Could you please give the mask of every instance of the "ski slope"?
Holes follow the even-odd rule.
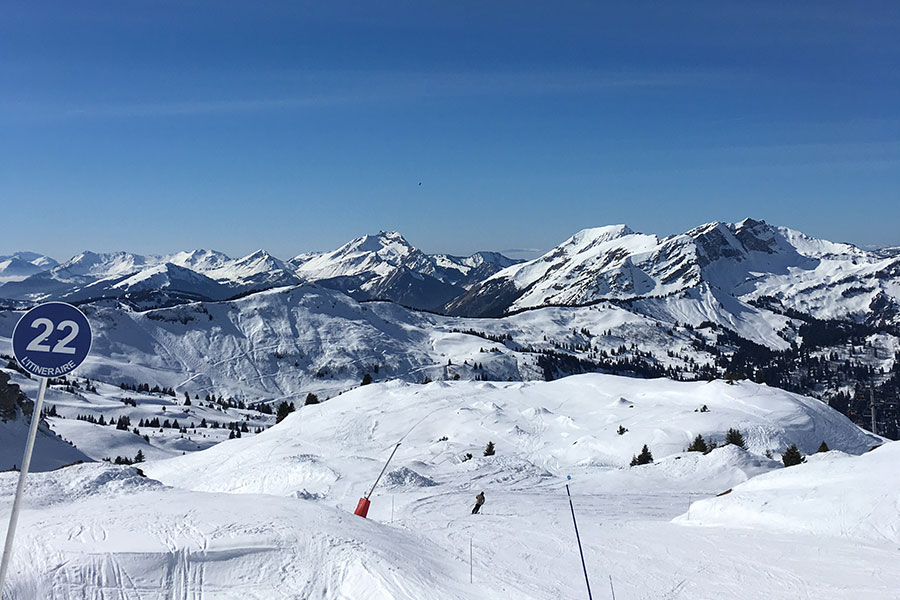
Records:
[[[884,542],[900,546],[900,488],[896,476],[897,466],[900,462],[900,442],[892,442],[859,457],[851,457],[837,450],[808,457],[806,463],[761,476],[738,486],[728,495],[701,501],[691,506],[689,522],[685,516],[677,520],[695,525],[760,529],[820,536],[850,537],[875,543]]]
[[[867,515],[846,508],[864,505],[873,494],[894,493],[885,470],[895,457],[883,449],[854,457],[879,442],[818,401],[755,384],[691,383],[586,375],[550,382],[512,383],[438,382],[425,385],[394,382],[364,386],[319,405],[306,406],[262,434],[226,441],[202,451],[140,465],[148,479],[132,468],[93,463],[35,475],[29,480],[7,600],[39,598],[143,599],[298,598],[354,600],[491,598],[525,600],[587,597],[564,485],[568,475],[595,599],[609,597],[610,576],[618,598],[890,598],[895,591],[896,540],[767,527],[738,529],[708,520],[701,508],[724,489],[735,488],[724,500],[759,481],[786,478],[831,459],[814,457],[808,465],[785,469],[760,453],[797,442],[806,452],[825,438],[855,478],[847,486],[840,476],[822,483],[843,491],[828,498],[833,511],[843,511],[846,524],[865,523]],[[733,425],[745,432],[749,450],[727,445],[706,455],[681,451],[692,436],[716,437]],[[351,515],[358,498],[368,490],[396,441],[402,444],[374,496],[368,520]],[[5,523],[15,483],[14,473],[0,473],[0,522]],[[656,462],[633,468],[622,466],[647,442]],[[805,492],[789,484],[770,491],[773,498],[805,497]],[[486,492],[483,515],[470,515],[475,493]],[[480,451],[492,440],[497,454],[486,457]],[[705,403],[709,412],[693,412]]]

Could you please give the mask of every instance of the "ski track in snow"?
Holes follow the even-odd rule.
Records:
[[[89,463],[30,476],[5,600],[86,598],[92,600],[190,600],[298,598],[317,600],[457,600],[477,598],[536,600],[584,597],[584,582],[565,489],[568,473],[594,598],[606,598],[611,575],[618,599],[771,598],[889,599],[898,597],[893,576],[900,546],[895,465],[900,442],[857,457],[835,452],[810,457],[807,464],[785,469],[759,455],[767,447],[784,447],[789,440],[814,449],[824,434],[833,447],[860,453],[874,441],[845,420],[833,419],[827,407],[764,385],[646,381],[587,374],[549,383],[489,383],[375,384],[354,390],[323,404],[304,407],[264,433],[223,442],[203,451],[141,465],[152,479],[139,477],[133,468]],[[734,423],[757,430],[749,452],[728,446],[703,455],[681,451],[695,433],[721,432]],[[398,439],[403,442],[387,474],[406,467],[406,475],[385,478],[375,492],[368,520],[351,514]],[[0,472],[0,522],[6,522],[16,474]],[[655,464],[621,468],[644,442],[653,446]],[[476,492],[484,490],[488,499],[480,515],[470,515]],[[487,439],[496,443],[496,456],[480,456]],[[469,583],[469,543],[474,548],[473,583]],[[614,431],[621,422],[630,430],[623,436]],[[694,412],[704,402],[711,412]]]

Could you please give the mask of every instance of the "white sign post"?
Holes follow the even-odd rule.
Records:
[[[13,352],[20,367],[40,379],[39,393],[33,408],[32,419],[23,458],[0,566],[0,595],[3,591],[5,578],[11,558],[13,543],[26,477],[28,473],[41,414],[48,378],[68,374],[83,362],[90,350],[92,339],[90,325],[83,313],[72,305],[59,302],[50,302],[38,306],[25,313],[18,322],[13,333]]]

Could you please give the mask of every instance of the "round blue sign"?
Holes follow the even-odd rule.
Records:
[[[71,372],[85,360],[91,348],[92,336],[90,325],[84,314],[78,309],[70,304],[59,302],[49,302],[33,308],[24,314],[17,323],[12,336],[13,351],[19,366],[28,372],[39,377],[57,377]]]

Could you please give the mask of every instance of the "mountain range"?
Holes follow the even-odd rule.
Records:
[[[260,250],[237,260],[210,249],[159,256],[84,252],[63,263],[25,252],[8,257],[0,286],[0,298],[8,309],[21,309],[40,301],[55,299],[78,303],[97,321],[94,346],[96,358],[81,369],[104,381],[118,373],[131,373],[125,380],[176,386],[188,378],[203,389],[225,390],[248,401],[315,390],[331,395],[354,384],[365,374],[411,381],[441,378],[529,380],[593,371],[693,379],[729,375],[747,377],[842,404],[841,410],[863,423],[865,407],[856,405],[860,389],[872,387],[887,399],[900,384],[900,250],[893,248],[874,250],[812,238],[791,229],[747,218],[739,223],[708,223],[663,239],[616,225],[582,230],[538,258],[524,262],[486,251],[466,257],[423,253],[394,231],[362,236],[330,252],[300,254],[285,261]],[[9,335],[17,313],[0,310],[0,337]],[[882,425],[897,429],[896,415]],[[125,364],[142,365],[137,373]]]
[[[416,308],[437,310],[478,282],[517,262],[498,253],[482,252],[463,258],[444,254],[428,255],[410,245],[398,232],[382,232],[356,239],[331,252],[301,254],[284,262],[261,249],[237,260],[215,250],[197,250],[166,255],[141,255],[128,252],[100,253],[85,251],[62,263],[38,254],[23,252],[0,258],[0,299],[30,302],[58,300],[78,303],[111,298],[122,299],[139,308],[157,308],[197,300],[218,300],[281,286],[311,282],[346,293],[357,300],[386,299]]]

